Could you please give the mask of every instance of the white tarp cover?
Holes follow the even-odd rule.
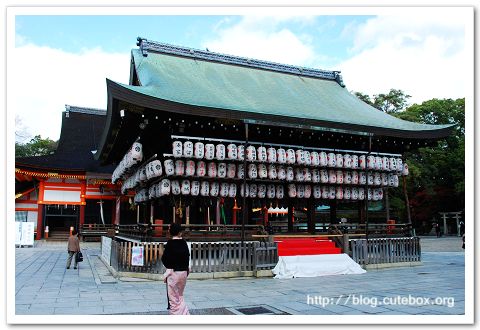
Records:
[[[279,256],[279,260],[273,271],[275,278],[280,279],[303,277],[314,277],[332,275],[359,274],[367,272],[362,268],[346,254],[325,254],[323,255],[284,256]]]

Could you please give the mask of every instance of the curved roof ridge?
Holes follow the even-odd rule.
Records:
[[[87,107],[83,107],[65,104],[65,111],[68,112],[72,112],[88,114],[99,115],[106,115],[107,112],[106,109],[94,108]]]

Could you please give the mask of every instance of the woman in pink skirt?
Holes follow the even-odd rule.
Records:
[[[174,223],[170,225],[169,231],[171,238],[166,243],[162,257],[162,262],[166,268],[166,272],[164,274],[164,282],[167,283],[167,294],[169,306],[169,314],[176,315],[189,315],[189,311],[184,299],[183,295],[189,271],[189,263],[190,253],[186,242],[182,237],[182,227],[178,224]]]

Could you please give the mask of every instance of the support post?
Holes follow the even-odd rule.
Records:
[[[292,233],[294,230],[293,224],[294,214],[294,208],[291,199],[289,199],[288,202],[288,216],[287,214],[288,229],[287,229],[289,233]]]
[[[447,214],[445,213],[443,213],[443,217],[444,231],[444,232],[445,237],[448,233],[447,226]]]
[[[315,234],[315,205],[311,199],[308,202],[307,210],[308,222],[308,226],[307,224],[308,230],[308,232],[311,234]]]
[[[186,223],[184,224],[189,225],[190,223],[190,206],[186,206],[186,212],[185,210],[186,216]]]
[[[337,218],[337,201],[335,198],[334,200],[330,200],[330,224],[334,224],[338,223]]]
[[[365,233],[367,242],[366,242],[368,246],[368,227],[369,223],[368,212],[368,186],[369,188],[368,181],[368,162],[367,160],[366,168],[366,185],[364,197],[365,203]],[[368,156],[370,156],[372,147],[372,135],[369,135],[369,144],[367,158],[368,160]]]
[[[82,227],[85,221],[85,205],[80,205],[79,212],[79,227],[76,229],[78,230]]]
[[[38,204],[37,213],[37,228],[36,239],[39,240],[42,238],[43,227],[44,213],[44,205],[42,204]]]
[[[215,216],[216,221],[216,225],[220,225],[220,200],[221,199],[217,198],[216,203],[216,218]]]
[[[247,211],[248,213],[246,202],[246,179],[247,173],[246,150],[247,148],[249,128],[248,123],[244,122],[245,128],[245,134],[244,153],[243,168],[244,166],[243,177],[243,186],[244,190],[243,194],[242,213],[242,217],[241,238],[242,246],[244,246],[245,236],[245,222],[247,222]]]
[[[412,229],[413,230],[413,234],[415,237],[415,230],[413,229],[411,217],[409,201],[407,190],[406,177],[407,176],[403,176],[402,179],[404,195],[405,200],[405,204],[407,215],[407,219],[408,223]]]
[[[385,203],[386,215],[386,221],[390,220],[390,211],[389,196],[389,192],[388,188],[384,188]]]

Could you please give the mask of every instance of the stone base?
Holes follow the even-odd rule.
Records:
[[[402,267],[408,267],[419,266],[423,265],[422,262],[417,261],[419,262],[406,262],[390,263],[372,264],[366,265],[362,265],[362,267],[366,270],[375,270],[387,268]]]

